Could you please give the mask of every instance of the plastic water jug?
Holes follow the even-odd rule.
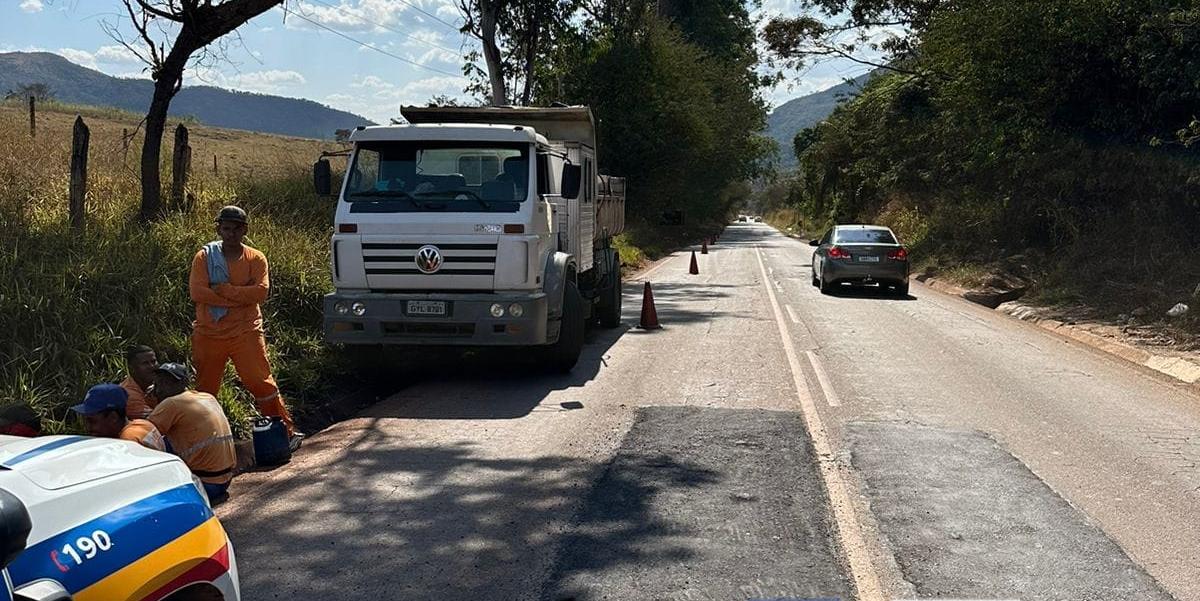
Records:
[[[260,466],[275,466],[284,464],[290,461],[291,455],[286,427],[280,417],[259,417],[254,420],[252,429],[256,464]]]

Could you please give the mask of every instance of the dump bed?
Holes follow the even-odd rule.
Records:
[[[600,175],[596,208],[596,227],[595,238],[600,239],[606,234],[610,236],[616,236],[624,231],[625,223],[625,178],[612,176]]]

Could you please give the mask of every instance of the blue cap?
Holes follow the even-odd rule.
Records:
[[[125,409],[129,395],[126,390],[117,384],[101,384],[92,387],[87,393],[83,402],[70,408],[75,412],[81,415],[91,415],[100,413],[107,410]]]

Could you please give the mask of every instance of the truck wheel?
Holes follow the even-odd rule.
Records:
[[[583,318],[583,301],[575,282],[568,281],[564,286],[562,320],[558,341],[545,349],[545,365],[548,370],[559,373],[568,373],[576,364],[581,353],[584,341],[586,325]]]
[[[606,298],[600,303],[599,310],[599,321],[601,326],[608,329],[616,328],[620,326],[622,313],[622,280],[618,266],[614,284],[605,294]]]

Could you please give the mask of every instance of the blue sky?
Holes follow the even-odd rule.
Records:
[[[461,18],[454,2],[446,0],[288,0],[290,15],[277,7],[238,29],[241,39],[227,43],[228,60],[197,66],[187,73],[185,85],[206,84],[235,89],[309,99],[382,122],[397,114],[401,104],[421,104],[438,94],[463,98],[462,49],[473,47],[470,39],[456,32]],[[128,39],[133,39],[120,0],[0,0],[0,52],[40,50],[58,53],[75,62],[114,76],[147,77],[141,62],[104,32],[104,22],[122,26]],[[788,81],[763,94],[776,105],[791,98],[829,87],[867,71],[864,67],[845,61],[829,61],[800,73],[791,73]],[[790,14],[797,10],[798,0],[766,0],[755,15]],[[328,28],[387,53],[373,50],[332,32]]]

